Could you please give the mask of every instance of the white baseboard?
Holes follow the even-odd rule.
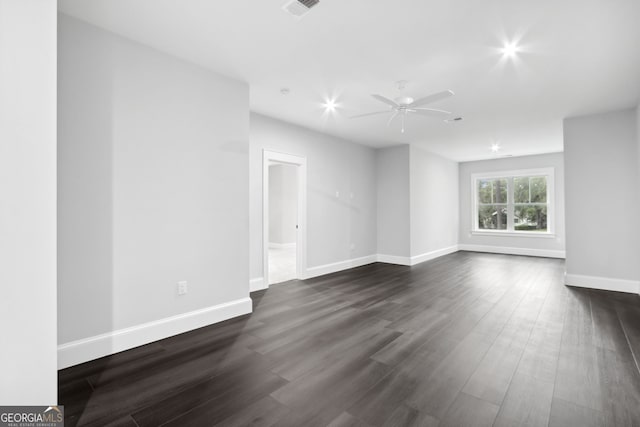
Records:
[[[162,339],[252,312],[252,301],[248,297],[233,301],[142,324],[87,338],[63,344],[58,346],[58,368],[61,369],[153,342]]]
[[[534,249],[528,248],[503,247],[486,245],[464,244],[459,244],[458,246],[459,250],[477,252],[497,253],[502,254],[519,255],[554,258],[565,258],[565,251],[557,250]]]
[[[377,262],[409,266],[414,265],[448,254],[456,252],[459,246],[455,245],[450,247],[430,252],[413,257],[407,257],[379,254],[375,254],[362,257],[314,267],[307,268],[304,279],[308,279],[349,269]],[[250,286],[251,291],[268,288],[268,285],[262,284],[263,287],[258,287],[262,278],[251,279]]]
[[[342,261],[334,263],[313,267],[306,269],[305,279],[312,278],[349,269],[373,263],[377,261],[377,255],[370,255],[364,257]]]
[[[262,277],[258,277],[260,278],[255,278],[250,280],[250,292],[260,291],[261,290],[268,289],[268,282]]]
[[[270,242],[269,244],[269,248],[276,249],[281,249],[294,248],[296,245],[296,243],[278,243]]]
[[[412,266],[449,254],[457,252],[459,249],[458,245],[454,245],[449,247],[436,250],[410,257],[381,254],[377,254],[377,261],[384,263],[408,266]]]
[[[410,265],[415,265],[424,262],[446,255],[457,252],[459,249],[457,244],[452,246],[432,251],[415,256],[410,257]]]
[[[379,262],[398,265],[411,266],[411,257],[400,256],[381,254],[377,254],[377,261]]]
[[[631,293],[636,294],[640,294],[640,281],[591,276],[568,274],[565,273],[565,284],[569,286],[597,289],[611,291]]]

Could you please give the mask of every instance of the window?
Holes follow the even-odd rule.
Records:
[[[473,231],[500,234],[547,235],[551,234],[552,207],[551,205],[553,185],[553,168],[545,169],[528,170],[472,175],[473,201]]]
[[[485,230],[500,230],[507,229],[507,222],[508,200],[507,191],[508,183],[506,178],[495,178],[493,179],[480,179],[477,181],[478,201],[478,229]]]

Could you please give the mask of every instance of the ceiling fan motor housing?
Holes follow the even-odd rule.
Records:
[[[413,103],[414,99],[412,97],[406,96],[400,96],[402,97],[395,98],[395,100],[398,104],[403,105],[408,105],[412,103]]]

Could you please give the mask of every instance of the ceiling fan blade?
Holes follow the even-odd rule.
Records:
[[[382,114],[387,114],[391,112],[391,110],[384,110],[386,111],[382,111],[367,113],[366,113],[348,117],[351,119],[364,117]]]
[[[429,112],[445,114],[446,115],[451,114],[451,112],[449,111],[437,109],[425,108],[417,108],[413,109],[410,109],[406,111],[415,112],[425,111]]]
[[[395,108],[399,107],[399,104],[398,104],[394,101],[381,95],[375,94],[372,95],[372,97],[390,106]]]
[[[394,119],[398,116],[399,112],[400,111],[395,111],[388,121],[387,124],[387,126],[391,126],[390,125]]]
[[[445,99],[454,95],[454,92],[450,90],[445,91],[436,93],[416,100],[406,107],[411,108],[417,107],[435,102],[440,100]]]

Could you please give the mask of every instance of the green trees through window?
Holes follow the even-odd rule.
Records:
[[[516,177],[513,179],[514,187],[514,226],[515,230],[537,231],[547,231],[547,182],[546,177]]]
[[[478,180],[478,203],[479,229],[490,229],[507,230],[507,203],[508,199],[507,192],[507,180],[503,178],[498,178],[494,179],[484,179]]]
[[[476,230],[497,230],[543,232],[548,232],[548,176],[520,176],[488,178],[476,178],[476,205],[477,219]]]

